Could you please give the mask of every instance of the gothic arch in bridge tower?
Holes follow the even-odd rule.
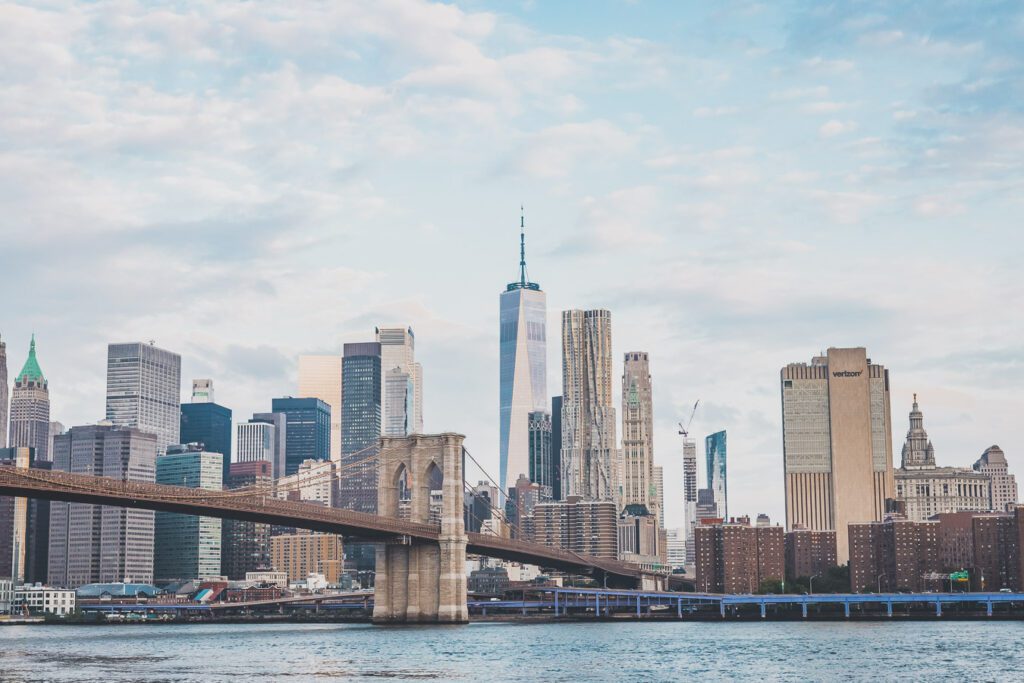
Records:
[[[412,523],[441,525],[437,543],[401,538],[380,544],[377,549],[374,622],[431,622],[462,623],[467,621],[465,560],[467,539],[464,528],[463,505],[462,435],[446,433],[437,435],[417,435],[382,438],[379,459],[378,514],[395,517],[407,515]],[[431,519],[431,491],[441,490],[439,518]],[[403,511],[402,497],[403,481],[409,493],[407,512]]]

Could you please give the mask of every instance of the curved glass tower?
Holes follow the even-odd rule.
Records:
[[[529,413],[536,411],[548,412],[546,377],[546,296],[538,284],[528,281],[525,260],[525,236],[521,217],[520,281],[509,283],[500,296],[500,482],[504,496],[520,474],[529,475]]]

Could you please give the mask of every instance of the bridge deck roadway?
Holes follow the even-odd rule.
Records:
[[[369,540],[384,541],[406,538],[413,540],[438,541],[439,526],[299,502],[277,499],[265,491],[250,489],[216,491],[120,480],[81,474],[0,466],[0,495],[94,504],[244,520],[332,533]],[[519,561],[574,573],[595,573],[629,581],[640,580],[645,574],[659,576],[631,564],[576,553],[529,542],[469,532],[467,552],[513,561]]]

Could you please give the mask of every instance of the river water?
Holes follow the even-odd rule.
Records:
[[[871,680],[876,681],[1024,681],[1024,622],[949,622],[705,623],[479,623],[458,627],[382,627],[329,624],[190,624],[98,626],[0,626],[0,681],[162,681],[351,681],[381,679],[400,681],[767,681]]]

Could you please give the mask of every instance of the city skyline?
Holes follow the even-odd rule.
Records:
[[[200,30],[186,32],[197,59],[240,59],[216,97],[201,82],[150,83],[124,71],[124,85],[99,77],[101,54],[65,51],[63,30],[123,57],[123,44],[42,9],[24,8],[39,28],[3,45],[12,65],[39,56],[25,79],[33,98],[10,100],[15,112],[46,101],[89,94],[105,103],[83,122],[59,117],[26,134],[14,115],[1,124],[15,144],[6,178],[21,225],[5,231],[10,277],[36,295],[10,301],[0,326],[14,373],[35,330],[51,390],[51,418],[70,426],[102,420],[104,349],[109,342],[152,339],[183,356],[182,378],[213,377],[220,402],[239,416],[268,411],[270,397],[294,395],[299,353],[339,352],[383,322],[413,326],[429,380],[424,389],[428,430],[457,429],[493,474],[498,468],[494,397],[498,392],[495,293],[508,281],[521,200],[531,215],[531,267],[548,295],[547,330],[557,330],[562,310],[608,308],[615,317],[614,356],[639,347],[652,354],[657,464],[664,466],[670,526],[680,526],[681,441],[673,426],[702,398],[693,433],[731,432],[729,486],[735,512],[783,518],[782,440],[776,369],[828,346],[865,346],[892,371],[892,404],[909,405],[914,391],[927,398],[930,430],[947,465],[970,466],[988,446],[999,443],[1016,473],[1024,443],[1017,427],[1021,316],[1005,315],[1000,302],[1021,301],[1013,185],[1022,173],[1015,152],[1024,124],[1004,95],[1017,70],[1004,28],[958,12],[950,20],[885,10],[859,24],[836,7],[798,18],[777,8],[719,8],[730,29],[706,32],[708,9],[641,26],[645,9],[601,6],[583,29],[552,8],[480,11],[421,5],[418,33],[386,16],[387,33],[366,44],[361,25],[302,9],[294,22],[349,37],[363,65],[339,55],[335,71],[321,72],[294,42],[265,39],[245,54]],[[221,129],[217,111],[239,121],[238,97],[258,121],[277,121],[263,86],[279,97],[292,85],[285,107],[311,129],[307,135],[270,137],[259,123]],[[360,135],[381,128],[348,156],[291,157],[292,142],[320,139],[334,152],[353,142],[344,126]],[[424,129],[401,115],[411,102],[442,120],[455,110],[467,126]],[[141,70],[160,67],[177,33],[153,32]],[[155,113],[131,94],[142,83],[168,99]],[[372,57],[406,43],[396,62],[375,72]],[[548,389],[559,393],[558,357],[548,352]],[[193,20],[204,27],[232,19],[202,9]],[[140,122],[111,132],[105,120],[123,116]],[[635,94],[608,104],[606,86]],[[198,130],[224,131],[214,149]],[[318,107],[346,114],[335,128]],[[308,189],[283,176],[322,178]],[[752,127],[752,101],[767,103]],[[99,132],[84,143],[79,124]],[[682,24],[689,41],[666,33]],[[476,67],[450,72],[461,59]]]

